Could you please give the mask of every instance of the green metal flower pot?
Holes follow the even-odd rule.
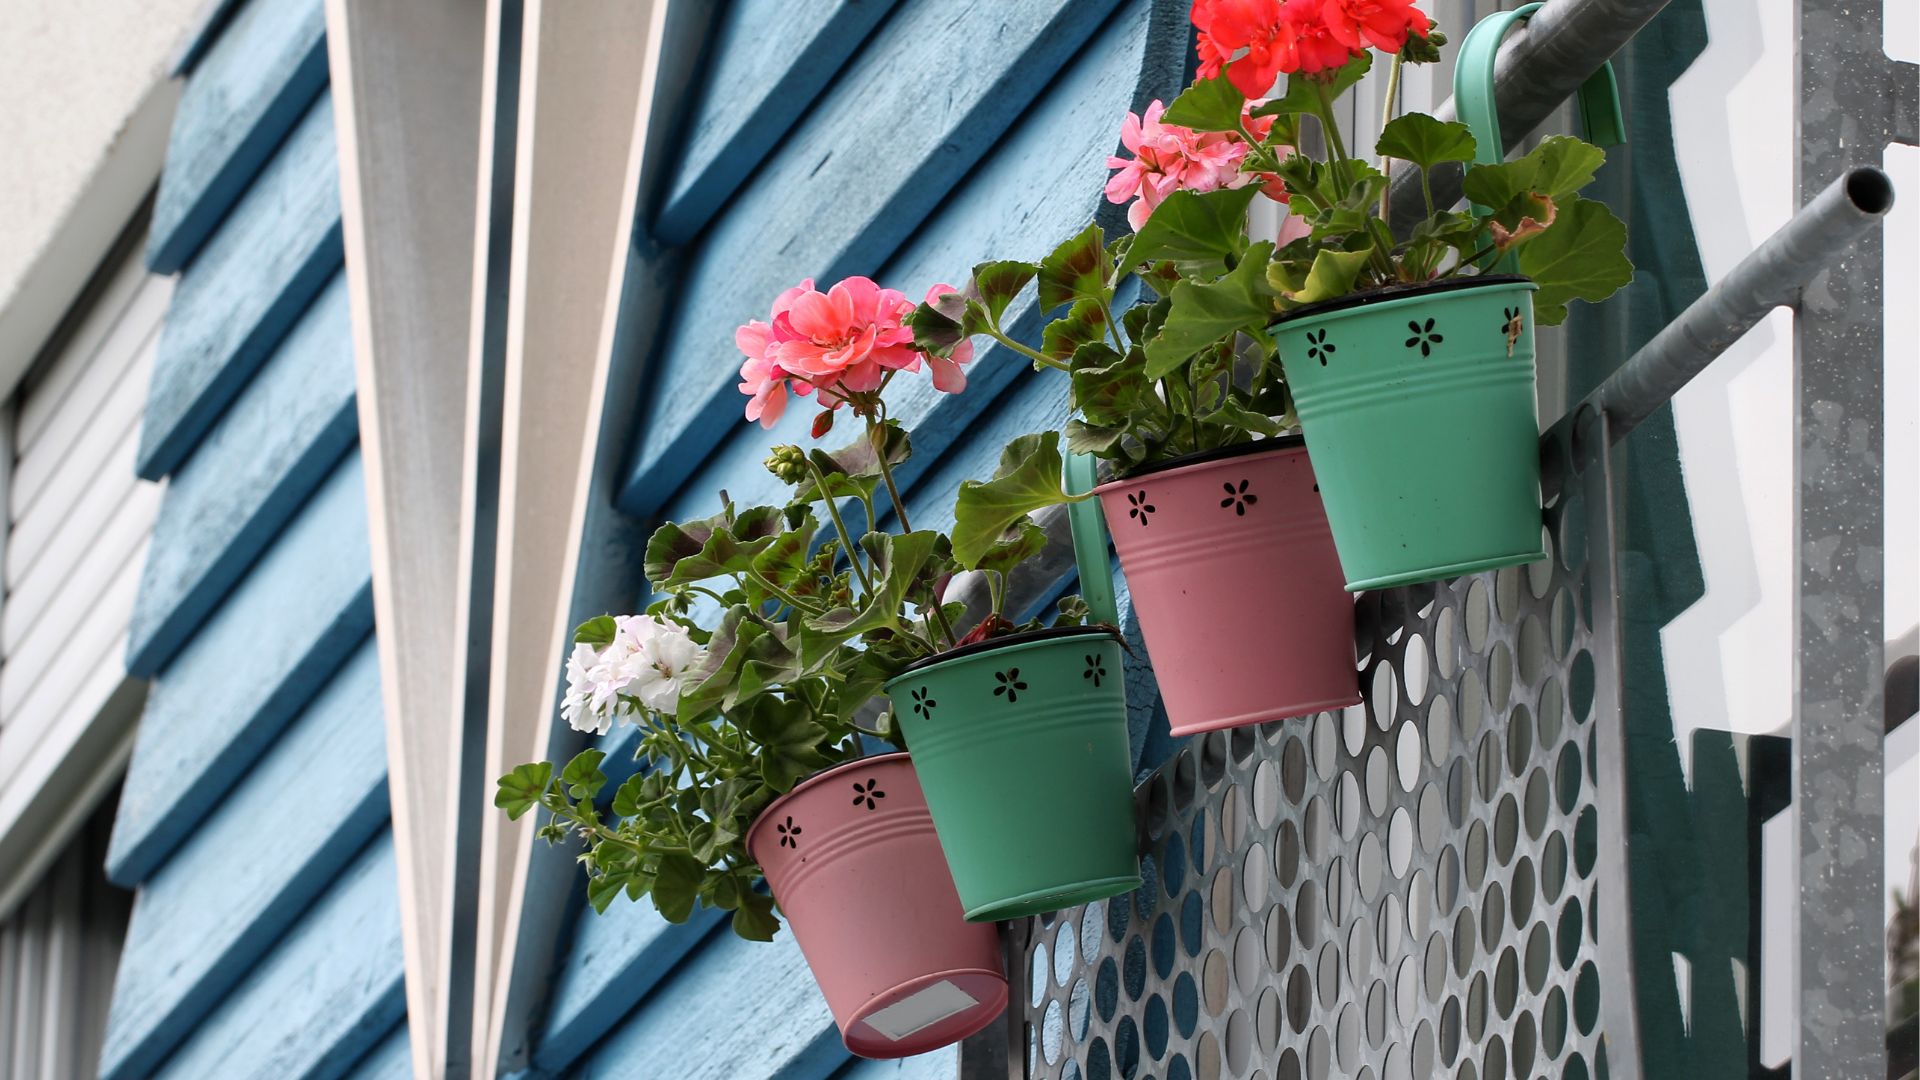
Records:
[[[1349,591],[1405,585],[1543,559],[1531,281],[1515,275],[1490,275],[1362,294],[1303,309],[1278,320],[1273,328]]]
[[[968,921],[985,922],[1045,913],[1130,891],[1141,885],[1120,641],[1108,630],[1089,627],[1038,631],[967,646],[913,665],[886,686]]]

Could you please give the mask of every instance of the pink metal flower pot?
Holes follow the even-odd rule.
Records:
[[[1299,438],[1289,436],[1177,460],[1165,467],[1094,488],[1114,540],[1174,735],[1182,735],[1340,709],[1360,701],[1354,646],[1354,602],[1348,593],[1306,450]]]
[[[748,850],[760,866],[832,1012],[847,1049],[865,1058],[894,1058],[929,1052],[982,1030],[1003,1012],[1008,994],[1002,952],[995,925],[967,923],[914,770],[905,752],[848,762],[807,779],[765,808],[748,832]]]

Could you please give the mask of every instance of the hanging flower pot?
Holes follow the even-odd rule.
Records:
[[[911,665],[886,685],[896,721],[906,737],[967,920],[988,921],[1045,913],[1129,891],[1140,885],[1120,641],[1109,629],[1076,626],[1014,634],[954,650]]]
[[[847,1049],[866,1058],[895,1058],[928,1052],[982,1030],[1002,1013],[1008,996],[1002,952],[994,926],[966,922],[912,763],[904,752],[847,762],[806,779],[764,809],[748,832],[747,842],[829,1005]]]
[[[1533,282],[1517,275],[1484,275],[1407,288],[1387,288],[1301,309],[1280,318],[1273,328],[1349,589],[1360,590],[1429,581],[1543,559],[1535,394]]]
[[[1283,437],[1180,458],[1095,489],[1116,546],[1174,735],[1180,735],[1298,716],[1358,703],[1352,598],[1345,591],[1312,465],[1299,437]],[[1082,579],[1105,577],[1104,545],[1093,546],[1097,564],[1082,567]]]

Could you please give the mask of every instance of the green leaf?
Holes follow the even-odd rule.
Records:
[[[676,853],[661,855],[652,890],[655,905],[660,914],[671,923],[683,923],[691,916],[697,897],[700,884],[705,875],[705,867],[692,857]]]
[[[499,778],[495,801],[495,806],[506,810],[511,820],[516,820],[529,809],[538,804],[546,792],[553,770],[551,763],[540,762],[517,766],[508,774]]]
[[[1491,211],[1498,211],[1513,202],[1516,197],[1532,192],[1556,201],[1573,194],[1590,182],[1605,158],[1603,150],[1570,136],[1551,136],[1522,158],[1495,165],[1485,164],[1470,166],[1463,179],[1462,192],[1474,203]]]
[[[1246,99],[1224,73],[1210,79],[1201,79],[1185,90],[1165,109],[1162,122],[1208,132],[1239,132]]]
[[[1103,426],[1124,426],[1140,418],[1144,397],[1153,391],[1138,351],[1123,358],[1108,348],[1094,343],[1077,352],[1071,373],[1071,405],[1093,424]]]
[[[1084,345],[1105,343],[1106,337],[1106,316],[1104,306],[1096,299],[1083,299],[1074,303],[1066,314],[1048,323],[1044,328],[1041,351],[1050,357],[1063,360],[1070,358]]]
[[[1126,429],[1118,426],[1098,426],[1076,419],[1067,421],[1065,432],[1068,450],[1073,453],[1088,454],[1099,456],[1107,453],[1126,435]]]
[[[1105,300],[1107,293],[1107,283],[1112,275],[1104,242],[1104,233],[1097,224],[1090,223],[1082,231],[1058,247],[1038,264],[1038,299],[1041,311],[1046,312],[1078,300]]]
[[[1534,280],[1539,289],[1534,296],[1535,318],[1540,325],[1556,325],[1567,318],[1567,303],[1576,298],[1597,304],[1631,281],[1634,267],[1625,255],[1626,228],[1602,203],[1575,197],[1560,205],[1553,225],[1518,249],[1519,271]]]
[[[1174,287],[1171,298],[1172,305],[1161,332],[1145,344],[1145,377],[1156,381],[1172,373],[1204,347],[1243,330],[1259,335],[1274,313],[1265,279],[1273,244],[1265,241],[1253,246],[1234,269],[1213,283],[1184,281]]]
[[[1047,541],[1046,533],[1029,518],[1022,518],[983,555],[974,569],[1004,573],[1010,572],[1028,559],[1036,556],[1045,548]]]
[[[799,780],[826,766],[829,760],[820,752],[819,745],[827,736],[827,729],[812,720],[805,702],[767,695],[754,698],[748,707],[743,730],[759,747],[758,757],[763,781],[776,792],[787,792]]]
[[[870,557],[869,577],[873,579],[872,592],[862,598],[859,610],[842,607],[808,620],[806,625],[817,631],[850,636],[893,625],[902,617],[905,598],[946,541],[939,533],[927,529],[897,535],[869,532],[859,540],[860,544]]]
[[[575,756],[564,768],[560,777],[562,784],[566,785],[569,797],[575,800],[592,800],[608,779],[598,766],[606,757],[605,752],[597,749],[587,749]]]
[[[963,481],[957,501],[953,540],[954,556],[961,566],[972,570],[1014,524],[1033,510],[1070,500],[1060,484],[1063,464],[1059,449],[1059,433],[1050,431],[1016,438],[1005,447],[996,475],[990,482]]]
[[[742,890],[739,897],[739,905],[732,915],[732,930],[745,940],[767,942],[773,940],[780,926],[779,920],[773,915],[773,899],[751,890]]]
[[[611,904],[630,883],[631,875],[622,869],[589,877],[588,886],[588,898],[591,905],[597,913],[604,914]]]
[[[1286,92],[1282,96],[1254,109],[1253,116],[1272,116],[1317,112],[1322,102],[1315,76],[1293,75],[1288,79]],[[1371,68],[1371,51],[1360,54],[1339,69],[1331,81],[1326,83],[1327,99],[1334,100],[1362,79]]]
[[[1219,269],[1245,248],[1247,209],[1259,190],[1250,186],[1237,189],[1222,189],[1207,193],[1179,190],[1167,196],[1137,232],[1126,256],[1130,267],[1165,261]]]
[[[1005,309],[1040,269],[1032,264],[1009,260],[981,263],[974,268],[973,276],[966,289],[966,297],[983,307],[993,326],[998,327]],[[970,333],[979,333],[982,328],[970,328]]]
[[[793,502],[799,504],[811,503],[827,498],[839,499],[863,495],[870,497],[875,483],[882,474],[881,461],[883,456],[888,466],[897,466],[909,458],[911,453],[910,435],[895,421],[888,421],[869,432],[864,432],[851,443],[831,452],[816,449],[808,452],[808,459],[828,481],[825,496],[810,476],[796,487]]]
[[[662,779],[660,773],[636,773],[622,783],[615,793],[611,803],[612,813],[618,817],[627,818],[636,815],[643,804],[659,796]]]
[[[1316,253],[1312,264],[1303,276],[1295,281],[1290,268],[1276,261],[1269,275],[1269,284],[1279,291],[1287,304],[1297,306],[1336,298],[1352,292],[1355,280],[1370,258],[1369,250],[1345,251],[1322,247]]]
[[[618,627],[612,616],[603,614],[580,624],[575,631],[573,640],[577,643],[584,643],[596,648],[603,648],[613,641]]]
[[[769,545],[785,525],[782,509],[757,505],[729,518],[726,514],[696,522],[663,524],[650,538],[646,549],[645,568],[649,580],[658,588],[694,583],[724,574],[741,572],[750,567],[752,558]]]
[[[1425,170],[1443,162],[1465,162],[1473,159],[1477,143],[1466,124],[1441,121],[1424,113],[1408,113],[1389,122],[1375,145],[1377,154],[1411,162]]]

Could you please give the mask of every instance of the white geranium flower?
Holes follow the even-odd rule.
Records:
[[[687,672],[704,661],[705,651],[679,625],[648,615],[617,617],[616,646],[623,639],[631,643],[631,650],[618,661],[623,679],[622,692],[637,698],[643,707],[653,711],[670,714],[676,710]]]
[[[600,654],[591,646],[583,642],[576,643],[567,663],[566,671],[568,686],[562,705],[562,715],[574,730],[604,735],[610,730],[613,717],[611,711],[605,711],[595,707],[596,671],[600,666]]]

